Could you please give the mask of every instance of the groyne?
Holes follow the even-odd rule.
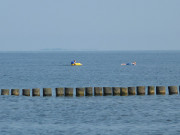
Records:
[[[137,96],[152,95],[175,95],[179,94],[180,86],[166,86],[168,87],[162,86],[137,86],[135,87],[88,87],[68,88],[70,87],[63,88],[61,87],[53,89],[51,88],[45,88],[39,89],[41,88],[24,89],[23,88],[21,93],[20,90],[21,92],[21,89],[1,89],[1,95],[5,95],[20,96],[20,94],[23,96],[33,96],[31,97],[41,96],[46,97],[53,96],[53,94],[54,92],[56,97],[63,97],[61,96],[70,97],[75,96],[79,97],[84,96],[132,96],[139,95]],[[41,94],[42,92],[42,96]]]

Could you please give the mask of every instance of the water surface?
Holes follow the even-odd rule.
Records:
[[[36,52],[0,53],[0,88],[20,88],[37,88],[49,87],[53,89],[53,97],[48,97],[0,96],[0,125],[1,135],[22,135],[27,134],[44,135],[52,134],[56,135],[63,134],[67,135],[71,134],[80,135],[78,134],[97,135],[122,134],[126,135],[131,134],[153,134],[157,135],[164,134],[180,134],[180,112],[179,95],[175,95],[171,96],[167,95],[163,96],[130,96],[126,97],[118,96],[96,97],[60,97],[56,98],[55,95],[54,88],[59,87],[77,87],[114,86],[137,86],[141,85],[146,86],[151,85],[155,86],[160,85],[166,86],[173,85],[179,86],[180,76],[180,51],[158,51],[132,52],[118,51],[116,52]],[[70,66],[70,62],[75,59],[84,65],[82,66]],[[132,62],[134,61],[138,62],[136,66],[121,66],[121,63]]]

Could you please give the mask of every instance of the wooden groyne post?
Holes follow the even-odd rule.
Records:
[[[85,96],[93,96],[93,88],[91,87],[86,87],[85,90]]]
[[[9,95],[9,89],[1,89],[1,95]]]
[[[25,96],[30,96],[30,89],[22,89],[22,95]]]
[[[103,92],[104,96],[108,96],[112,95],[112,88],[110,87],[103,87]]]
[[[165,95],[166,94],[166,90],[165,86],[156,86],[156,95]]]
[[[128,96],[128,89],[125,87],[120,87],[120,95],[123,96]]]
[[[11,89],[11,95],[18,96],[19,96],[19,89]]]
[[[128,95],[136,95],[136,87],[128,87]]]
[[[43,88],[43,96],[52,96],[52,92],[51,88]]]
[[[63,96],[64,96],[64,88],[55,88],[56,92],[56,97]]]
[[[178,94],[177,86],[168,86],[169,95]]]
[[[40,88],[33,88],[32,91],[32,96],[40,96]]]
[[[153,86],[148,86],[148,95],[154,95],[155,93],[155,87]]]
[[[137,95],[145,95],[145,86],[137,86]]]
[[[102,87],[94,87],[94,96],[102,96],[103,95],[102,91]]]
[[[113,96],[120,96],[120,87],[112,87]]]
[[[85,89],[83,88],[76,88],[76,96],[84,96],[84,93]]]
[[[65,88],[65,96],[73,96],[73,88]]]

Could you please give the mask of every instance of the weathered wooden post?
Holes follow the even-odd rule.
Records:
[[[94,96],[102,96],[103,95],[102,92],[102,87],[94,87]]]
[[[148,95],[154,95],[155,93],[155,87],[153,86],[148,86]]]
[[[40,96],[40,88],[33,88],[32,91],[32,96]]]
[[[30,89],[22,89],[22,95],[25,96],[30,96]]]
[[[169,95],[178,94],[177,86],[168,86]]]
[[[156,95],[165,95],[166,94],[166,90],[165,86],[156,86]]]
[[[65,88],[65,96],[73,96],[73,88]]]
[[[52,89],[50,88],[43,88],[43,96],[52,96]]]
[[[93,96],[93,88],[91,87],[86,87],[85,90],[85,96]]]
[[[137,86],[137,95],[145,95],[145,86]]]
[[[9,95],[9,89],[1,89],[1,95]]]
[[[136,88],[134,87],[128,87],[128,95],[136,95]]]
[[[76,88],[76,96],[84,96],[84,88]]]
[[[60,96],[64,96],[64,88],[55,88],[56,90],[56,97]]]
[[[113,95],[114,96],[120,96],[120,87],[112,87]]]
[[[19,89],[11,89],[11,95],[18,96],[19,96]]]
[[[110,87],[103,87],[103,92],[104,96],[112,95],[112,88]]]
[[[124,87],[120,87],[120,92],[121,96],[128,96],[128,89]]]

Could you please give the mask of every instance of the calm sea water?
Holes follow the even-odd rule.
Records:
[[[6,135],[43,134],[86,134],[90,135],[127,134],[180,134],[179,125],[180,127],[180,95],[175,95],[171,96],[167,95],[163,96],[134,96],[122,97],[118,96],[100,97],[76,97],[68,98],[66,97],[56,98],[53,90],[53,97],[44,98],[46,97],[0,96],[0,135]],[[139,51],[134,52],[118,51],[116,52],[34,52],[0,53],[0,88],[20,88],[37,88],[49,87],[53,89],[56,87],[85,87],[89,86],[93,87],[98,86],[125,86],[136,86],[141,85],[145,86],[152,85],[156,86],[161,85],[166,86],[173,85],[180,86],[180,51]],[[82,66],[70,66],[70,62],[75,59],[84,65]],[[133,62],[134,61],[138,62],[136,66],[121,66],[121,63]]]

